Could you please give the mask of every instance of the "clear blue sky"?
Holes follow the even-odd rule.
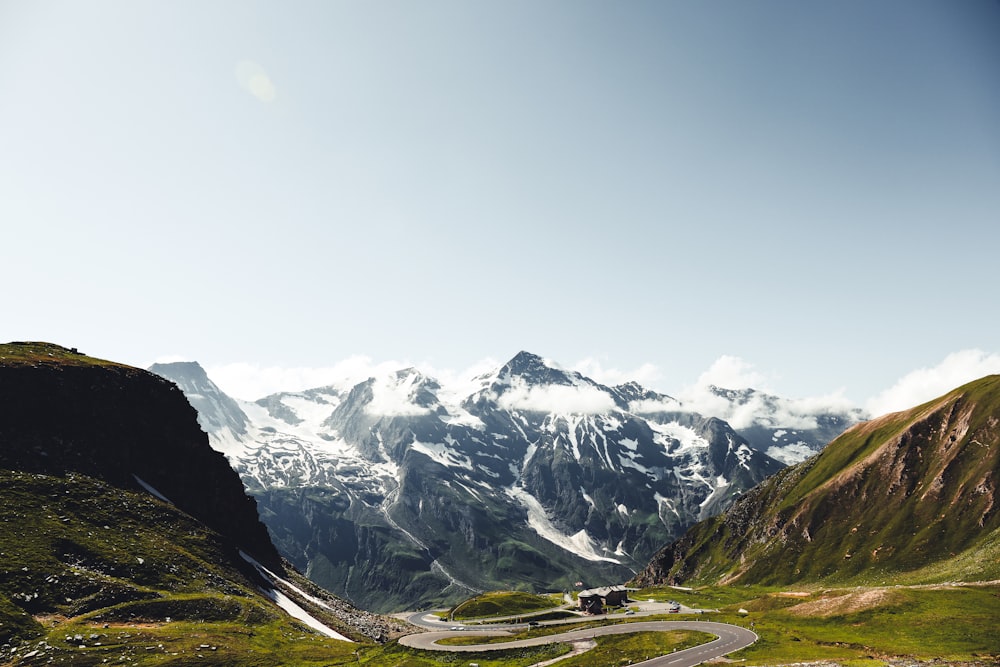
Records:
[[[959,349],[999,353],[998,256],[1000,237],[1000,4],[996,0],[714,1],[271,2],[0,0],[0,278],[4,287],[2,339],[44,339],[139,366],[173,354],[210,366],[243,361],[272,366],[325,366],[356,353],[459,369],[486,357],[502,360],[525,348],[569,365],[588,357],[619,370],[655,364],[664,392],[691,383],[722,354],[739,357],[770,377],[775,389],[793,397],[842,389],[859,401]]]

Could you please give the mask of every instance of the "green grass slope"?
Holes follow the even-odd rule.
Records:
[[[688,606],[718,609],[710,618],[753,628],[760,638],[755,644],[728,657],[747,665],[776,665],[821,662],[849,667],[883,667],[889,665],[945,664],[1000,665],[1000,636],[996,632],[996,621],[1000,616],[1000,587],[995,584],[970,584],[966,585],[938,585],[832,588],[821,587],[810,589],[756,586],[719,586],[680,590],[673,588],[651,588],[635,593],[635,598],[675,599]]]
[[[115,362],[92,357],[80,352],[74,348],[69,349],[58,345],[44,342],[13,342],[0,344],[0,366],[15,367],[105,367],[131,371],[142,372],[137,369]]]
[[[4,470],[0,472],[0,646],[0,663],[45,664],[51,659],[76,665],[99,664],[105,659],[128,657],[143,664],[198,663],[197,654],[209,652],[219,661],[237,664],[321,664],[331,656],[353,651],[354,645],[317,636],[261,595],[258,588],[263,582],[250,570],[232,563],[223,539],[198,521],[145,493],[126,491],[86,476],[58,477]],[[350,627],[339,628],[346,634],[358,635]],[[289,641],[304,636],[308,641]]]

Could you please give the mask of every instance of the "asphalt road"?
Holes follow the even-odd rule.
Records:
[[[408,647],[427,650],[464,652],[490,651],[537,646],[552,643],[566,643],[608,635],[650,631],[691,630],[706,632],[716,635],[717,639],[701,645],[634,664],[646,667],[690,667],[722,656],[753,644],[758,639],[756,634],[738,626],[707,621],[648,621],[628,623],[569,631],[559,634],[494,644],[466,645],[460,646],[435,644],[444,637],[468,636],[470,631],[451,631],[419,633],[402,637],[399,642]],[[477,629],[471,632],[483,636],[501,636],[508,633],[501,631],[481,631]]]

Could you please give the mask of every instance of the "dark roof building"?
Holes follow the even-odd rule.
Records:
[[[597,614],[603,613],[603,606],[618,606],[628,601],[628,590],[625,586],[617,586],[603,587],[581,591],[578,595],[579,609],[586,612]]]

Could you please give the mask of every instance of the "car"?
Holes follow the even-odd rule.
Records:
[[[453,626],[448,629],[451,631],[461,631],[463,628],[459,626]]]
[[[530,627],[537,627],[541,624],[537,621],[533,620],[529,621],[527,625]]]
[[[629,609],[625,611],[625,615],[634,615],[634,610]]]

